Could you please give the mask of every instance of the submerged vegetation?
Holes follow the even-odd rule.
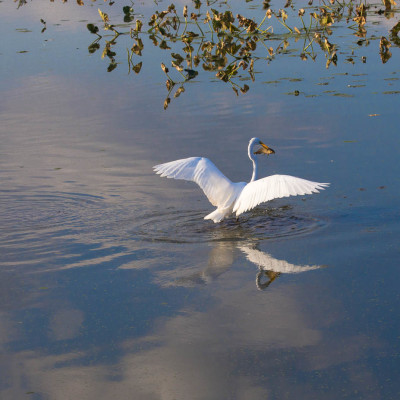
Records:
[[[102,49],[100,57],[109,59],[107,70],[111,73],[122,61],[121,54],[117,58],[117,53],[125,52],[129,72],[140,73],[143,66],[142,58],[145,46],[152,44],[164,53],[161,68],[166,76],[167,95],[164,104],[165,110],[173,97],[177,97],[185,91],[184,84],[197,77],[200,72],[207,72],[218,79],[229,84],[237,96],[250,90],[246,82],[255,81],[256,72],[261,71],[278,57],[286,55],[297,56],[306,61],[324,57],[326,69],[340,61],[353,64],[367,62],[366,57],[358,55],[358,50],[373,43],[384,64],[392,57],[391,47],[400,47],[400,22],[394,18],[398,11],[394,0],[384,0],[376,5],[365,1],[331,0],[308,1],[297,7],[292,0],[273,6],[270,0],[256,1],[246,0],[246,3],[254,3],[253,16],[245,16],[234,12],[229,2],[220,0],[192,0],[189,5],[179,9],[173,3],[147,17],[137,11],[135,4],[123,6],[121,15],[122,21],[113,21],[104,10],[98,9],[102,23],[87,23],[87,30],[97,38],[87,47],[90,54]],[[375,22],[381,19],[394,20],[386,36],[367,35],[368,21]],[[348,48],[339,48],[338,27],[349,29],[352,41]],[[129,38],[128,46],[118,46],[121,35]],[[112,7],[115,2],[108,0],[107,5]],[[84,5],[83,0],[77,0],[78,5]],[[25,4],[26,0],[19,0],[19,5]],[[160,4],[154,0],[155,8]]]

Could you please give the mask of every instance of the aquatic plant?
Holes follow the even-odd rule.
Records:
[[[184,85],[202,72],[212,72],[218,79],[231,85],[235,94],[246,93],[250,86],[241,82],[245,80],[255,81],[256,66],[262,68],[279,56],[299,51],[297,42],[302,42],[298,56],[303,60],[315,60],[320,53],[326,58],[326,68],[338,64],[338,46],[334,42],[333,25],[343,22],[352,32],[358,46],[368,46],[371,40],[367,36],[366,24],[369,15],[383,15],[387,18],[393,17],[395,2],[391,0],[384,0],[382,8],[373,7],[362,0],[356,5],[353,1],[321,0],[317,6],[310,0],[306,8],[296,9],[292,1],[288,0],[281,9],[273,10],[268,0],[263,2],[263,15],[260,21],[239,14],[235,16],[227,3],[216,1],[208,1],[204,4],[199,0],[193,0],[191,13],[186,5],[179,12],[173,3],[162,11],[157,11],[146,21],[143,16],[134,13],[133,7],[123,7],[124,21],[132,22],[128,32],[111,24],[107,15],[99,11],[103,24],[103,29],[114,32],[113,38],[106,41],[102,56],[110,59],[109,71],[115,68],[115,52],[111,50],[120,34],[130,34],[133,41],[132,47],[127,49],[129,71],[141,72],[142,62],[135,63],[134,58],[141,57],[144,47],[143,36],[148,37],[155,46],[162,50],[169,50],[161,69],[166,75],[167,96],[164,102],[164,108],[168,108],[173,90],[175,98],[185,91]],[[390,30],[389,38],[381,37],[379,47],[382,62],[387,62],[391,56],[389,49],[390,45],[399,46],[399,38],[400,22]],[[354,63],[356,57],[352,54],[344,60]],[[90,32],[98,35],[98,29],[94,33],[93,24],[89,24],[88,28]],[[176,72],[173,76],[166,65],[171,66]],[[182,46],[179,51],[175,50],[178,44]],[[93,52],[93,43],[89,47],[89,51]],[[365,63],[367,58],[361,57],[361,62]],[[296,48],[291,49],[295,42]],[[94,42],[98,43],[100,37]]]
[[[340,61],[335,27],[347,27],[350,31],[356,46],[348,50],[341,48],[341,60],[348,63],[367,62],[366,57],[356,55],[357,49],[378,42],[377,49],[384,64],[391,58],[390,46],[399,47],[400,22],[395,23],[386,36],[379,37],[367,34],[368,20],[383,18],[389,20],[398,15],[395,0],[382,0],[382,6],[369,4],[366,0],[320,0],[317,5],[311,0],[302,7],[296,7],[293,0],[288,0],[278,8],[274,9],[269,0],[264,0],[252,17],[234,13],[229,2],[220,0],[188,0],[189,4],[179,10],[173,3],[161,11],[155,11],[149,18],[137,11],[135,3],[122,7],[121,15],[123,22],[111,22],[108,14],[98,8],[102,26],[95,23],[87,23],[87,30],[97,38],[88,46],[89,53],[94,53],[102,48],[101,58],[109,61],[107,69],[111,73],[122,61],[117,59],[117,52],[122,51],[117,42],[121,35],[130,37],[130,46],[126,47],[128,71],[138,74],[142,71],[143,63],[141,59],[145,47],[151,43],[164,53],[161,68],[166,76],[167,95],[163,107],[168,108],[172,97],[176,98],[185,92],[185,84],[197,77],[200,72],[207,73],[230,85],[237,96],[246,92],[251,88],[245,81],[255,81],[256,73],[263,70],[278,57],[289,55],[296,55],[302,59],[315,61],[319,57],[324,57],[326,69],[336,65]],[[107,5],[112,7],[115,2],[108,0]],[[27,0],[18,0],[21,7]],[[85,4],[82,0],[76,0],[79,5]],[[154,1],[157,8],[159,2]]]

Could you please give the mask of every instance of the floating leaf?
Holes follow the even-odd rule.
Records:
[[[117,66],[117,63],[114,61],[112,61],[109,65],[107,69],[108,72],[110,72],[114,70]]]
[[[198,75],[198,72],[194,70],[190,69],[185,69],[185,72],[189,73],[187,74],[187,78],[185,79],[190,80],[194,78]]]
[[[109,18],[107,14],[102,12],[99,8],[98,10],[99,14],[104,23],[107,23],[109,20]]]
[[[243,88],[240,89],[241,93],[243,93],[243,94],[248,92],[249,88],[249,87],[246,83],[243,87]]]
[[[164,102],[164,106],[163,107],[165,111],[167,109],[169,104],[170,104],[171,99],[168,97],[167,97]]]
[[[142,67],[142,62],[139,62],[139,63],[133,66],[132,69],[137,75],[140,71]]]
[[[164,40],[162,40],[159,46],[161,49],[170,49],[172,48],[168,46],[166,41]]]
[[[131,51],[140,56],[142,55],[142,50],[144,47],[142,40],[139,38],[137,39],[136,40],[136,45],[135,43],[131,49]]]
[[[185,90],[183,86],[180,86],[177,90],[174,95],[174,98],[176,98],[180,96],[180,94],[184,92]]]
[[[92,44],[88,46],[88,49],[89,53],[93,54],[96,51],[100,48],[100,44],[98,43],[92,43]]]
[[[167,74],[169,71],[169,70],[165,65],[164,63],[161,63],[161,68],[163,71],[163,72]]]
[[[135,28],[136,32],[140,32],[143,25],[142,21],[140,20],[136,20],[136,26]]]
[[[87,29],[91,32],[89,33],[96,34],[97,34],[99,30],[99,28],[93,24],[89,23],[88,25],[87,23]]]
[[[173,87],[175,84],[171,79],[167,79],[166,83],[166,87],[169,92]]]

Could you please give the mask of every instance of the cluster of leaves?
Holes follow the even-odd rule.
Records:
[[[383,0],[383,8],[372,11],[371,6],[362,0],[355,6],[352,1],[342,0],[320,0],[317,6],[310,0],[307,9],[296,10],[291,0],[287,0],[283,8],[275,11],[271,9],[269,1],[264,0],[263,5],[265,13],[259,22],[239,14],[235,15],[227,6],[213,8],[218,1],[209,2],[204,6],[200,0],[193,0],[193,12],[189,12],[187,5],[179,12],[173,3],[162,11],[156,11],[148,21],[134,13],[133,7],[125,6],[123,12],[125,25],[111,25],[107,14],[99,10],[104,30],[112,32],[113,38],[105,41],[102,57],[111,60],[107,71],[112,71],[116,66],[114,46],[118,37],[122,34],[129,34],[133,41],[131,49],[127,49],[129,70],[139,74],[142,68],[142,61],[134,64],[134,59],[143,55],[145,37],[149,38],[156,47],[169,53],[170,61],[162,64],[162,69],[166,75],[167,96],[163,106],[167,109],[173,90],[175,98],[185,91],[184,84],[198,75],[200,69],[211,72],[221,81],[230,83],[236,95],[247,92],[250,87],[243,80],[255,80],[255,65],[260,61],[265,65],[273,60],[280,54],[287,54],[292,42],[302,41],[300,56],[302,60],[314,60],[321,52],[326,59],[326,69],[338,62],[337,45],[332,42],[333,33],[332,26],[342,21],[353,30],[358,46],[369,45],[366,27],[368,16],[373,13],[383,14],[388,18],[393,16],[395,0]],[[400,22],[391,29],[388,38],[382,37],[380,41],[379,53],[383,62],[387,62],[391,56],[389,49],[391,45],[399,46],[399,38]],[[89,47],[89,52],[96,52],[100,47],[99,28],[93,24],[88,24],[89,31],[98,37]],[[172,76],[166,65],[169,65],[176,70],[175,74],[178,78]],[[344,61],[354,63],[354,57],[347,57]],[[274,30],[273,21],[283,28]],[[361,57],[362,62],[366,62],[366,57]]]

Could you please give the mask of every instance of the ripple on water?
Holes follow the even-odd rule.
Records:
[[[122,216],[115,204],[110,204],[101,197],[80,193],[34,191],[8,192],[2,192],[0,198],[0,233],[1,243],[0,250],[2,255],[0,265],[5,270],[12,270],[16,268],[24,268],[33,272],[57,270],[112,262],[118,266],[128,250],[120,242],[117,219]]]
[[[232,217],[218,224],[203,219],[207,212],[203,211],[169,211],[144,215],[137,221],[132,232],[139,240],[156,242],[179,243],[196,243],[218,241],[237,241],[247,239],[267,240],[308,234],[326,225],[326,221],[317,217],[294,212],[291,206],[283,206],[278,208],[258,209],[239,217],[239,221]]]

